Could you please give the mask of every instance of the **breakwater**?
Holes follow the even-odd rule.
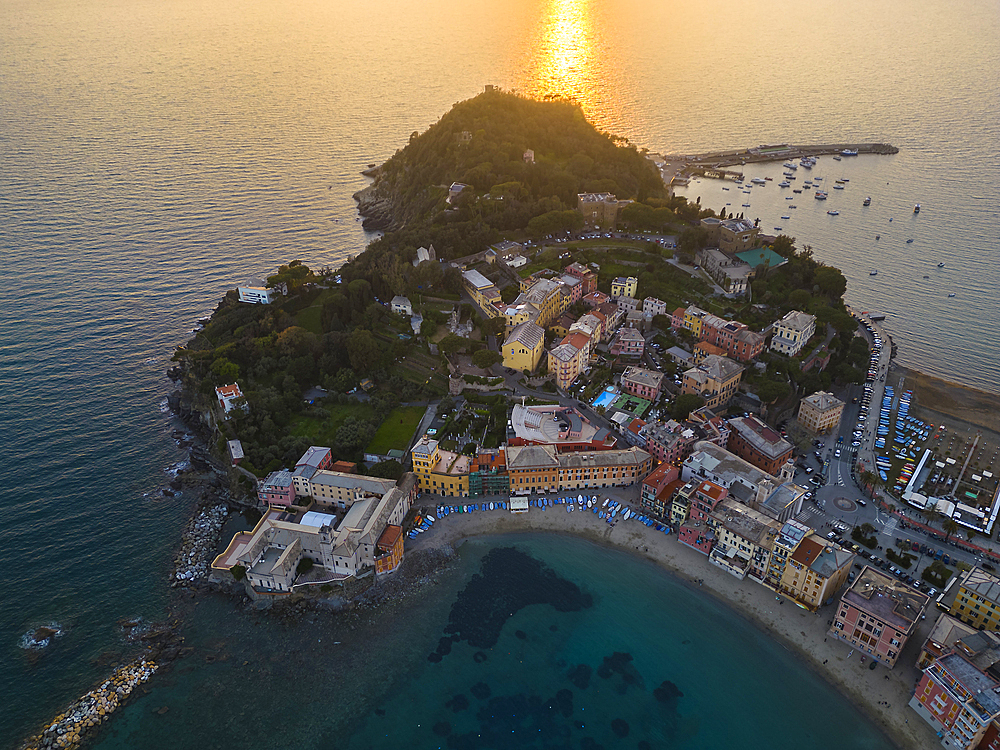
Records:
[[[128,698],[137,687],[148,680],[160,668],[156,662],[145,657],[134,662],[116,669],[114,673],[97,687],[72,703],[60,714],[38,735],[30,739],[22,746],[22,750],[44,750],[52,748],[62,748],[69,750],[79,747],[84,737],[109,719],[112,715]]]

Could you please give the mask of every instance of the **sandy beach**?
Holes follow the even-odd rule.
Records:
[[[527,514],[513,514],[502,510],[450,515],[439,520],[430,530],[409,542],[406,550],[459,545],[469,537],[520,532],[546,532],[571,534],[598,544],[615,547],[652,561],[688,583],[727,604],[802,658],[817,673],[823,676],[879,726],[901,748],[931,748],[940,744],[931,728],[906,706],[919,675],[914,661],[938,613],[932,609],[905,648],[893,671],[880,666],[871,671],[868,662],[862,664],[849,645],[828,636],[827,631],[836,604],[826,606],[818,613],[810,613],[749,579],[741,581],[709,563],[705,556],[679,543],[674,536],[668,536],[630,520],[612,527],[590,512],[567,513],[561,506],[542,511],[533,507]]]
[[[965,423],[986,429],[997,435],[1000,431],[1000,395],[986,392],[931,376],[912,369],[897,366],[894,371],[903,375],[905,388],[913,390],[915,399],[921,408],[929,412],[951,418],[956,423]],[[937,421],[949,424],[949,419]]]

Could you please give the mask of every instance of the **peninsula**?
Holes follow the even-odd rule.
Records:
[[[577,106],[489,90],[454,109],[372,172],[373,183],[355,196],[367,226],[385,234],[341,268],[313,269],[296,260],[229,292],[193,338],[174,353],[172,407],[200,437],[196,463],[177,480],[204,490],[171,574],[175,588],[222,590],[272,608],[322,599],[350,602],[407,568],[416,550],[438,561],[468,536],[531,530],[571,533],[643,555],[718,597],[791,646],[906,747],[930,747],[936,731],[971,749],[1000,726],[1000,642],[975,633],[1000,627],[969,608],[977,592],[1000,590],[992,564],[1000,555],[972,538],[992,535],[1000,490],[979,438],[967,446],[919,415],[920,406],[892,364],[892,343],[877,322],[844,306],[844,274],[818,262],[790,236],[766,236],[754,222],[672,197],[662,159],[590,126]],[[98,719],[75,708],[51,726],[44,746],[74,747]],[[218,545],[225,520],[237,509],[251,514],[252,527]],[[999,697],[974,705],[962,679]],[[815,159],[833,147],[780,147]],[[112,711],[119,703],[97,693],[85,702]],[[725,169],[741,159],[719,153],[708,168]],[[767,146],[758,158],[787,158]],[[150,675],[160,662],[138,662]]]

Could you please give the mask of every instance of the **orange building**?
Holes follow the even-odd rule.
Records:
[[[398,567],[403,558],[403,539],[402,528],[397,525],[387,525],[376,543],[376,553],[374,560],[377,574],[385,573],[393,571]]]

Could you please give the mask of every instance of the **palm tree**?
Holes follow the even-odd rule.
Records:
[[[874,496],[874,483],[878,476],[866,468],[858,472],[858,478],[863,488],[870,488],[872,499]]]
[[[943,522],[942,527],[946,534],[945,541],[947,544],[950,535],[958,531],[959,529],[958,523],[952,518],[948,518]]]

